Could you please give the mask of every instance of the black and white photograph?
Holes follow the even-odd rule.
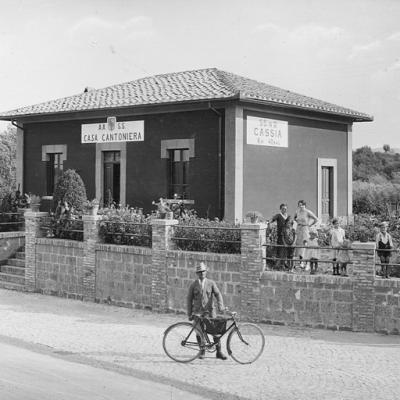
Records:
[[[400,107],[400,0],[249,0],[0,0],[0,400],[394,400],[400,397],[400,129],[397,119]]]

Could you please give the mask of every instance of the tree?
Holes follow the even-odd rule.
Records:
[[[381,159],[372,151],[370,147],[365,146],[358,149],[353,152],[353,180],[369,181],[370,176],[383,175],[383,164]]]
[[[6,129],[6,130],[0,133],[0,198],[4,198],[8,194],[16,189],[16,128],[10,124]]]
[[[386,144],[384,144],[383,147],[383,149],[385,152],[386,153],[390,151],[390,145]]]

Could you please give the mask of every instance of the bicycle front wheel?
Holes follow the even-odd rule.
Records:
[[[191,362],[199,356],[200,352],[200,346],[197,337],[202,338],[201,333],[188,322],[180,322],[170,326],[165,332],[163,339],[163,348],[168,357],[177,362],[186,363]]]
[[[263,332],[257,325],[250,323],[243,323],[229,333],[227,340],[227,350],[229,355],[237,362],[241,364],[249,364],[257,360],[262,353],[265,345],[265,338]]]

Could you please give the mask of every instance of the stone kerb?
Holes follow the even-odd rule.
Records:
[[[352,323],[353,327],[353,331],[370,332],[374,332],[375,306],[375,292],[374,288],[375,274],[375,251],[376,247],[375,243],[369,242],[368,243],[354,242],[352,247],[353,249],[353,273],[352,277],[353,281],[353,319]]]
[[[83,234],[83,267],[83,291],[84,289],[83,297],[87,300],[95,300],[95,295],[96,289],[95,285],[96,277],[96,244],[100,242],[99,231],[99,222],[102,217],[98,215],[83,215],[82,217],[84,233]]]
[[[27,290],[32,291],[36,289],[36,238],[44,236],[40,228],[40,220],[49,214],[46,212],[34,212],[29,209],[24,213],[25,225],[25,286]]]
[[[175,248],[171,238],[174,226],[178,224],[178,220],[157,219],[151,220],[152,230],[152,291],[152,303],[151,305],[154,310],[165,311],[167,308],[167,251]]]
[[[257,321],[260,317],[260,306],[261,302],[260,295],[260,280],[262,273],[265,268],[264,264],[265,262],[263,257],[264,247],[266,240],[266,232],[267,224],[254,224],[246,223],[241,225],[241,308],[242,318]]]

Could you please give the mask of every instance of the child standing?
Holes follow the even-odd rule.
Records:
[[[330,233],[330,242],[331,246],[334,250],[333,267],[333,275],[340,275],[339,268],[339,263],[337,259],[338,258],[339,250],[343,245],[343,244],[345,237],[345,233],[344,229],[339,226],[338,218],[334,218],[332,221],[332,226],[333,226]]]
[[[306,257],[309,261],[310,265],[310,274],[314,274],[317,272],[319,256],[319,251],[318,246],[319,248],[318,239],[318,234],[317,232],[313,230],[309,232],[310,238],[308,242],[308,249],[306,249]]]
[[[378,255],[380,259],[381,265],[381,276],[384,278],[389,278],[388,264],[390,263],[391,252],[390,251],[393,247],[392,236],[387,232],[388,224],[384,221],[380,226],[380,231],[376,237],[376,245],[378,249]]]
[[[337,260],[340,270],[340,275],[343,276],[347,277],[347,266],[350,261],[350,252],[351,246],[352,244],[350,240],[345,238],[343,241],[342,249],[338,250]]]

